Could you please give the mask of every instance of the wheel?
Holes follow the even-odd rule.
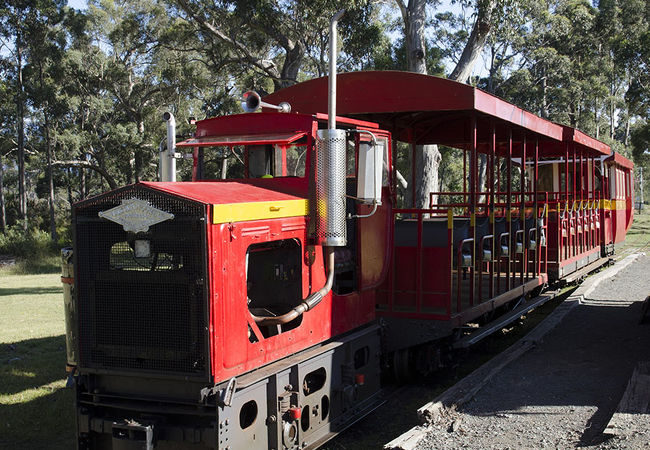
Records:
[[[411,381],[413,377],[413,373],[411,369],[411,352],[409,348],[405,349],[398,350],[393,353],[392,362],[393,375],[397,383],[406,383]]]

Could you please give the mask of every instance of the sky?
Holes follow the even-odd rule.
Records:
[[[83,10],[87,8],[87,0],[67,0],[67,5],[75,9],[79,9]]]

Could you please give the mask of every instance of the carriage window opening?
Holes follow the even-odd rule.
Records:
[[[549,192],[554,192],[553,185],[553,164],[539,164],[538,169],[537,188],[540,193],[544,191]]]

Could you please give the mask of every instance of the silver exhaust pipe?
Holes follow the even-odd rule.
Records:
[[[160,156],[161,176],[160,181],[167,181],[176,182],[176,161],[175,157],[176,139],[176,122],[172,112],[164,112],[163,117],[167,124],[167,146],[166,151],[160,152]]]
[[[332,18],[330,22],[329,33],[329,46],[330,52],[328,86],[329,86],[328,99],[328,129],[336,129],[336,106],[337,84],[337,27],[339,19],[344,15],[345,10],[339,10]]]
[[[346,235],[346,181],[346,131],[336,129],[337,39],[337,21],[345,14],[343,9],[332,17],[330,24],[330,54],[328,83],[329,87],[328,98],[328,130],[318,130],[318,138],[316,142],[315,198],[312,203],[315,214],[315,233],[316,243],[325,246],[345,246],[347,242]]]
[[[317,306],[332,289],[335,270],[335,246],[346,246],[346,200],[345,196],[346,158],[346,131],[336,129],[336,69],[337,49],[336,28],[338,20],[344,13],[343,9],[334,15],[330,23],[330,44],[328,122],[328,130],[318,130],[316,142],[315,175],[315,193],[312,193],[310,201],[312,214],[315,220],[314,238],[317,244],[324,246],[327,274],[327,278],[323,287],[306,298],[297,306],[290,311],[280,316],[270,317],[252,316],[259,326],[274,326],[288,323]],[[243,109],[257,107],[257,99],[244,96]]]

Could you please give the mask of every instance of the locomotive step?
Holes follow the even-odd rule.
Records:
[[[468,348],[471,346],[518,319],[523,315],[540,306],[559,295],[559,290],[545,292],[541,295],[521,304],[510,312],[499,317],[485,326],[479,328],[475,331],[453,343],[453,347],[457,349]]]

